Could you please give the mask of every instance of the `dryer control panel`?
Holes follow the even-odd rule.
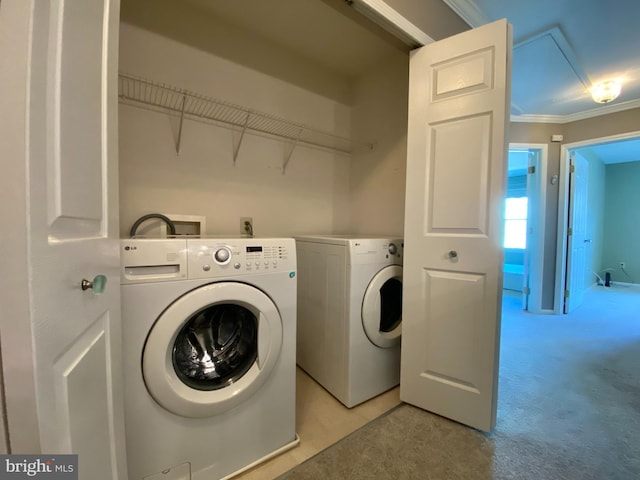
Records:
[[[392,239],[365,239],[353,239],[349,241],[349,262],[351,265],[366,264],[391,264],[402,265],[403,259],[404,242],[402,238]]]
[[[268,238],[264,239],[246,238],[241,239],[188,239],[188,277],[193,279],[275,272],[280,271],[292,272],[296,270],[295,240],[287,238]]]

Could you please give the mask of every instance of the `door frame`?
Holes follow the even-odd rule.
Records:
[[[530,289],[527,312],[536,313],[546,313],[547,311],[542,309],[542,287],[544,260],[544,248],[545,226],[544,220],[546,208],[546,183],[548,156],[548,144],[536,143],[509,143],[509,150],[514,149],[540,150],[539,173],[540,180],[538,189],[534,190],[534,198],[530,198],[528,201],[535,205],[535,222],[537,225],[537,230],[531,238],[532,242],[525,247],[529,254],[529,270]],[[531,258],[537,259],[532,263]]]
[[[575,149],[587,147],[600,144],[640,137],[640,131],[634,131],[625,133],[590,139],[561,145],[559,181],[558,210],[557,220],[556,259],[554,299],[553,314],[563,314],[564,310],[564,293],[566,286],[567,239],[568,227],[569,201],[570,151]]]

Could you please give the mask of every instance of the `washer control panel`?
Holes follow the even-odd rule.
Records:
[[[120,256],[121,262],[120,279],[122,285],[130,284],[163,282],[187,279],[187,247],[185,239],[121,239],[120,244]]]
[[[294,271],[296,267],[295,244],[293,239],[283,238],[253,239],[248,238],[244,239],[188,239],[188,278],[209,278],[218,276],[241,275],[279,271]]]

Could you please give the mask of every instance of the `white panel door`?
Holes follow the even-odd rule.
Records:
[[[11,361],[4,362],[7,409],[11,446],[15,453],[78,454],[80,479],[126,480],[122,378],[117,186],[117,39],[119,28],[119,0],[20,0],[25,8],[9,8],[14,21],[29,26],[23,44],[14,47],[29,50],[29,57],[15,77],[23,79],[15,94],[24,93],[24,156],[11,159],[10,172],[25,172],[22,185],[15,186],[25,192],[28,205],[17,229],[25,231],[28,313],[14,321],[28,323],[20,332],[27,332],[29,338],[21,338],[15,330],[3,330],[3,358],[21,357],[24,348],[31,349],[29,361],[21,366],[25,379],[34,382],[35,409],[18,411],[16,396],[26,388],[14,379]],[[30,426],[30,438],[18,434],[21,424]],[[95,279],[94,288],[82,289],[82,281]],[[100,292],[101,280],[106,280],[104,291]]]
[[[587,229],[588,221],[588,161],[583,157],[572,152],[570,158],[569,201],[569,228],[567,240],[567,265],[564,313],[569,313],[582,304],[585,292],[588,286],[585,282],[586,273],[591,264],[590,256],[591,250],[591,241],[588,237]]]
[[[505,139],[510,93],[511,30],[506,21],[502,20],[423,47],[413,52],[410,63],[409,123],[405,226],[404,296],[402,349],[401,400],[479,429],[488,430],[494,427],[496,418],[503,258],[503,203],[506,181],[507,143]]]

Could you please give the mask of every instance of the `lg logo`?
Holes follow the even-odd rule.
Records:
[[[137,247],[136,246],[132,246],[126,245],[125,247],[124,245],[124,250],[127,251],[137,250]]]

